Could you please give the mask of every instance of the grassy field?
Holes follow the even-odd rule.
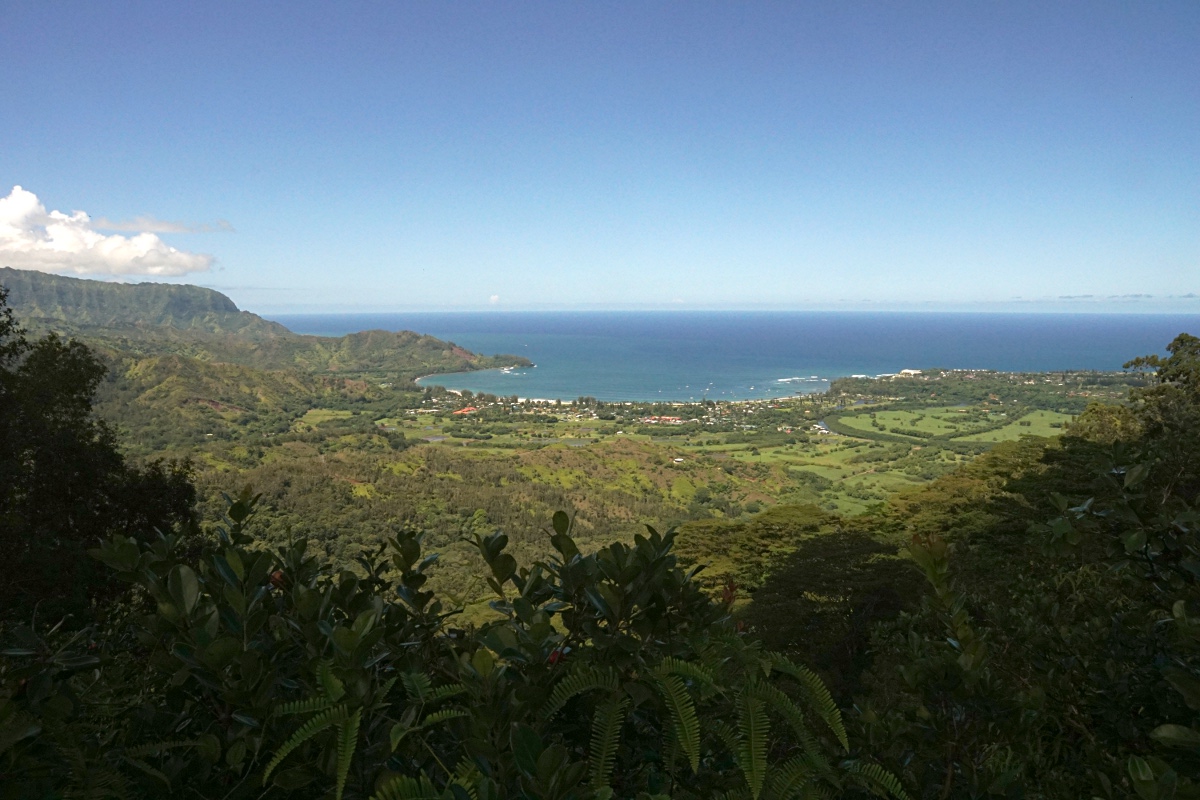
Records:
[[[931,438],[963,439],[986,432],[1009,421],[1008,411],[976,406],[958,406],[953,407],[933,407],[916,410],[891,410],[861,413],[837,418],[842,426],[869,435],[876,432],[908,437],[918,441]]]
[[[961,437],[964,441],[997,442],[1015,440],[1024,435],[1030,435],[1051,437],[1061,434],[1065,425],[1071,421],[1071,415],[1050,411],[1035,411],[997,430]]]
[[[308,410],[296,423],[296,428],[311,427],[336,419],[347,419],[353,416],[353,412],[349,411],[324,408],[314,408]]]

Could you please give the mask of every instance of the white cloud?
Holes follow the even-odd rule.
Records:
[[[494,305],[499,303],[500,299],[500,295],[491,295],[489,298],[489,303]]]
[[[85,212],[77,211],[68,214],[58,211],[47,211],[34,193],[15,185],[8,197],[0,198],[0,265],[55,273],[174,276],[209,270],[213,262],[213,256],[179,250],[166,244],[156,234],[145,229],[131,236],[107,235],[97,232],[96,227],[116,227],[97,225]]]

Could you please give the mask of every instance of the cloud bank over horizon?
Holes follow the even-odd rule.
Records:
[[[214,256],[180,250],[167,244],[155,232],[181,232],[189,229],[178,223],[164,223],[148,218],[133,220],[146,224],[140,230],[91,218],[85,211],[74,211],[69,214],[56,210],[48,211],[36,195],[17,184],[6,197],[0,198],[0,265],[55,273],[71,273],[79,275],[146,276],[177,276],[208,271],[214,262]],[[100,229],[138,231],[129,236],[100,233]]]

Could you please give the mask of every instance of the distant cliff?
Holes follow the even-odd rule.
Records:
[[[94,327],[165,327],[214,333],[236,333],[266,335],[291,335],[285,327],[239,309],[230,298],[214,290],[196,286],[154,283],[123,284],[82,279],[4,267],[0,271],[0,284],[9,289],[9,306],[29,325],[38,326],[53,322],[61,323],[70,329]]]
[[[54,331],[79,338],[113,355],[144,357],[178,355],[212,362],[237,364],[262,369],[298,369],[315,373],[382,373],[408,379],[421,375],[525,364],[531,363],[517,356],[479,356],[449,342],[412,332],[368,331],[340,337],[321,337],[295,334],[279,324],[237,308],[233,301],[217,291],[197,286],[153,283],[123,284],[83,279],[0,267],[0,284],[9,290],[8,303],[21,323],[33,332]]]

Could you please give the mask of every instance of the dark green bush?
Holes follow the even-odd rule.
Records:
[[[67,795],[157,797],[179,792],[198,797],[565,798],[668,796],[805,797],[855,788],[903,795],[894,779],[875,766],[846,758],[848,744],[840,713],[814,673],[746,642],[729,623],[727,606],[713,603],[675,562],[672,533],[639,535],[632,547],[617,543],[588,556],[577,551],[566,514],[556,514],[551,539],[558,557],[523,568],[507,552],[504,534],[474,537],[496,596],[493,620],[478,627],[453,628],[455,614],[424,588],[436,557],[423,557],[419,534],[402,530],[376,552],[363,553],[357,571],[335,573],[300,541],[273,552],[255,546],[247,528],[255,501],[247,492],[229,506],[227,526],[198,562],[182,559],[178,538],[170,534],[149,545],[118,536],[93,553],[134,588],[130,611],[115,614],[110,629],[76,633],[20,631],[0,670],[0,797],[46,797]]]

